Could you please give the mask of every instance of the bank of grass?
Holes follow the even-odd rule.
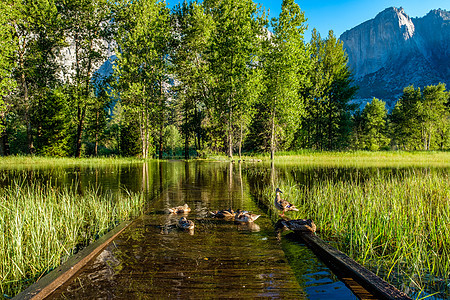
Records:
[[[338,248],[364,265],[375,271],[380,276],[405,290],[412,286],[419,291],[426,290],[437,291],[448,290],[450,267],[450,183],[448,174],[438,174],[425,171],[421,172],[411,171],[408,175],[401,178],[392,176],[384,177],[375,177],[362,182],[335,182],[331,181],[319,182],[310,187],[301,186],[291,182],[278,182],[285,198],[294,203],[299,208],[299,212],[288,212],[290,218],[313,218],[323,238],[337,241]],[[267,187],[262,195],[275,195],[271,188]],[[272,209],[272,197],[265,196],[265,200]],[[279,212],[271,211],[275,217]]]
[[[0,168],[6,169],[9,168],[33,168],[46,167],[44,168],[53,167],[68,167],[75,166],[79,167],[84,166],[112,165],[136,163],[141,163],[146,160],[132,157],[100,157],[84,158],[62,157],[53,157],[31,156],[7,156],[5,157],[0,157]]]
[[[433,166],[444,167],[450,167],[450,152],[446,151],[345,151],[339,152],[303,150],[301,151],[276,152],[274,162],[278,164],[315,165],[322,166],[344,166],[371,167],[396,166],[400,167],[411,166],[422,166],[429,167]],[[243,162],[270,161],[270,153],[246,153],[240,157]],[[223,154],[211,153],[203,155],[204,159],[215,161],[230,161],[230,158]],[[235,155],[232,160],[239,161],[239,156]]]
[[[74,187],[67,187],[58,189],[38,183],[26,184],[18,182],[0,190],[0,283],[1,291],[4,296],[13,296],[35,281],[41,276],[63,262],[72,254],[116,226],[122,221],[131,219],[142,212],[144,205],[144,197],[139,194],[131,194],[125,191],[120,195],[115,195],[108,193],[103,193],[93,188],[81,192]]]

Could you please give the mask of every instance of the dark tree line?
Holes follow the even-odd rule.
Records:
[[[379,149],[448,149],[450,144],[449,93],[443,84],[418,89],[407,87],[390,114],[382,100],[374,99],[361,110],[350,102],[356,91],[342,43],[331,32],[323,39],[314,29],[311,41],[305,42],[306,19],[299,6],[292,0],[284,0],[278,17],[268,21],[266,11],[251,0],[205,0],[201,2],[183,2],[171,9],[163,1],[147,0],[13,0],[4,0],[0,5],[0,154],[32,154],[56,156],[111,155],[155,157],[166,155],[201,155],[208,152],[226,153],[230,157],[243,151],[274,153],[281,150],[312,149],[316,150]],[[108,63],[114,71],[105,72]]]

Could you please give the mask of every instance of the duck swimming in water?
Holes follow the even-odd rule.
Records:
[[[221,218],[230,219],[234,217],[235,212],[230,208],[228,209],[220,210],[211,212],[212,216],[217,218]]]
[[[168,209],[170,213],[176,214],[187,213],[191,211],[191,208],[187,205],[189,204],[184,204],[183,206],[179,206],[171,208]]]
[[[279,215],[283,217],[285,212],[288,211],[298,211],[298,209],[291,203],[281,198],[281,195],[279,195],[283,192],[278,188],[276,188],[276,194],[274,202],[276,209],[277,209],[283,212],[281,213],[283,214]]]
[[[244,212],[239,210],[235,212],[235,216],[234,220],[240,222],[254,222],[260,215],[249,213],[251,212]]]
[[[177,225],[178,228],[184,230],[190,230],[194,229],[195,225],[193,221],[189,220],[185,217],[181,217],[178,222]]]

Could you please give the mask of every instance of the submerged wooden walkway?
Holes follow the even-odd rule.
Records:
[[[392,285],[382,279],[369,270],[365,268],[342,252],[334,248],[313,233],[303,232],[295,232],[333,271],[360,299],[412,299]]]

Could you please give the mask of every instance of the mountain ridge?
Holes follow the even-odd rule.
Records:
[[[440,9],[431,10],[424,17],[416,18],[410,18],[402,8],[390,7],[377,14],[374,18],[364,22],[351,29],[344,32],[340,37],[349,59],[349,66],[354,75],[355,82],[360,88],[356,96],[355,102],[365,103],[374,97],[384,100],[387,104],[388,108],[392,108],[405,87],[412,84],[416,87],[421,87],[443,83],[450,87],[450,12]]]

